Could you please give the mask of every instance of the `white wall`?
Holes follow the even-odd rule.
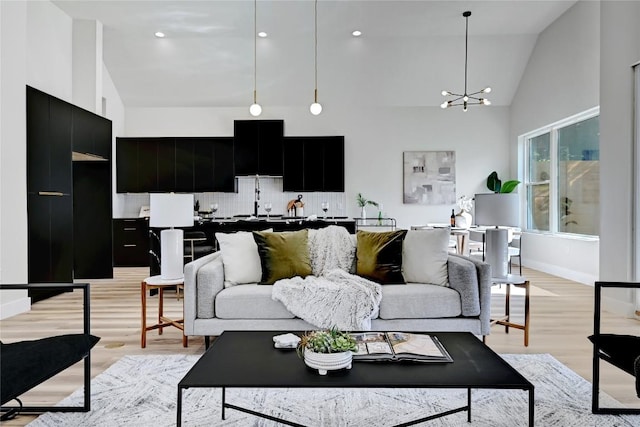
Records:
[[[427,206],[403,205],[402,194],[403,179],[402,174],[403,151],[430,150],[456,150],[457,196],[486,192],[485,181],[491,171],[496,170],[503,176],[507,176],[506,166],[509,158],[508,131],[508,109],[499,107],[474,107],[464,114],[461,109],[443,110],[437,107],[421,108],[382,108],[342,109],[338,106],[325,105],[321,116],[312,116],[306,108],[271,108],[263,105],[264,112],[260,119],[284,119],[285,135],[345,135],[345,186],[347,215],[351,217],[360,215],[354,198],[360,192],[367,198],[384,204],[384,210],[388,216],[396,218],[401,228],[428,222],[448,222],[453,205]],[[248,108],[126,108],[126,136],[233,136],[233,119],[249,119]],[[117,195],[119,206],[126,204],[125,199],[138,196]]]
[[[605,1],[601,3],[601,39],[600,96],[601,114],[600,118],[601,162],[601,188],[612,189],[601,193],[601,203],[600,276],[601,280],[626,281],[632,279],[632,222],[633,138],[633,71],[631,66],[640,60],[640,2]],[[606,294],[605,302],[629,314],[633,313],[633,299],[630,291],[620,291]]]
[[[26,42],[26,4],[21,2],[0,2],[0,54],[2,58],[0,62],[0,283],[27,283],[27,255],[26,232],[27,228],[26,203],[26,179],[15,179],[21,176],[26,177],[26,152],[25,148],[26,132],[25,74],[26,56],[24,47]],[[0,319],[29,310],[29,301],[26,291],[1,291],[0,296]]]
[[[26,283],[28,279],[27,254],[26,128],[25,85],[29,85],[66,101],[72,103],[72,19],[49,1],[26,2],[18,1],[0,1],[0,56],[0,124],[0,282],[5,283]],[[103,89],[109,110],[107,117],[114,119],[114,135],[124,128],[124,106],[107,72],[105,72]],[[10,294],[2,292],[0,304],[0,319],[29,309],[29,300],[24,292]]]
[[[510,123],[511,164],[513,171],[522,169],[518,156],[518,136],[588,109],[599,105],[600,69],[600,2],[580,1],[550,25],[540,34],[511,106]],[[599,277],[599,245],[597,240],[560,237],[527,233],[523,240],[523,265],[583,283],[592,283]],[[601,151],[605,144],[601,139]],[[521,184],[519,192],[525,191]]]

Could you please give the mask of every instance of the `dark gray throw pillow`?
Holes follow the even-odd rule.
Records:
[[[24,341],[6,344],[0,342],[0,358],[2,365],[0,373],[0,404],[4,404],[29,390],[79,361],[89,354],[90,350],[101,338],[87,334],[70,334],[29,341]]]

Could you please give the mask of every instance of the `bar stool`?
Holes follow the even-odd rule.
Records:
[[[141,348],[146,348],[146,332],[155,329],[159,329],[159,335],[162,335],[164,327],[172,326],[181,330],[183,335],[182,339],[183,347],[188,347],[188,338],[184,333],[184,319],[179,319],[175,320],[164,316],[163,309],[163,304],[164,290],[167,288],[177,287],[184,284],[184,279],[163,280],[160,275],[145,278],[141,283],[141,306],[142,310],[141,319]],[[147,326],[147,291],[155,289],[158,289],[158,323]]]

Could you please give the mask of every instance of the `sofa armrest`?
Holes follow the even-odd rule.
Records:
[[[490,269],[489,264],[466,257],[450,254],[448,257],[448,270],[450,287],[459,292],[461,296],[462,308],[462,314],[465,316],[478,316],[481,323],[481,331],[482,335],[488,335],[490,331],[491,286]]]
[[[194,329],[194,322],[198,315],[198,305],[204,303],[202,293],[203,289],[198,290],[198,279],[202,276],[200,272],[203,267],[210,266],[205,269],[213,268],[215,270],[219,269],[219,274],[214,274],[211,279],[215,283],[208,283],[207,293],[212,293],[211,298],[215,298],[215,294],[224,288],[224,271],[220,252],[215,252],[188,263],[184,269],[184,331],[185,335],[193,335]],[[213,311],[213,300],[208,302]]]

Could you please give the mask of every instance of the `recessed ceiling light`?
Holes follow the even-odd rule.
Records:
[[[265,38],[267,37],[267,33],[263,31],[257,33],[258,37]]]
[[[362,35],[362,32],[358,30],[354,30],[352,33],[352,34],[354,37],[358,37]]]
[[[163,38],[165,37],[165,33],[159,31],[154,34],[157,38]]]

